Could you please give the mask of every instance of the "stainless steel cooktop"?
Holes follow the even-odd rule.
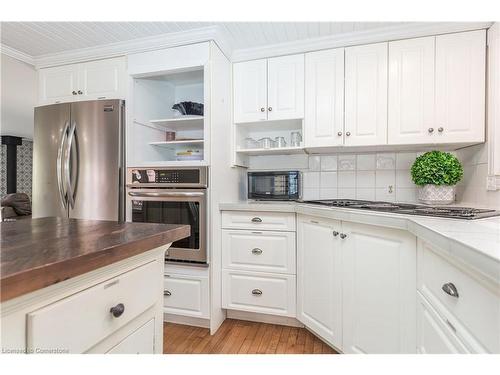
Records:
[[[346,199],[334,199],[330,200],[316,200],[304,201],[304,203],[315,204],[332,207],[342,207],[356,209],[360,209],[381,212],[388,212],[400,214],[415,215],[449,218],[464,219],[470,220],[496,216],[500,216],[500,211],[462,207],[432,206],[411,204],[374,201],[352,200]]]

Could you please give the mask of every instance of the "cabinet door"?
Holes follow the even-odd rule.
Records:
[[[119,343],[106,353],[113,354],[154,354],[154,340],[155,332],[154,319],[152,319],[132,333]]]
[[[305,80],[306,84],[305,89],[305,141],[306,147],[323,147],[343,145],[344,112],[344,49],[338,49],[307,53],[305,59]]]
[[[435,64],[435,36],[391,42],[389,44],[389,70],[388,125],[388,144],[409,144],[430,143],[434,141],[433,133],[428,131],[429,128],[435,128],[434,105],[435,92],[434,88],[435,80],[434,68]]]
[[[343,294],[343,350],[347,353],[414,353],[416,346],[415,336],[416,284],[416,238],[406,231],[348,222],[342,222],[342,231],[346,236],[342,240]]]
[[[207,277],[189,275],[167,274],[164,280],[164,312],[172,314],[202,318],[209,318],[209,302],[208,281]]]
[[[375,44],[346,48],[345,55],[345,145],[383,145],[387,143],[387,43]]]
[[[39,104],[47,104],[73,101],[77,100],[78,82],[78,64],[70,65],[51,68],[39,69]]]
[[[419,294],[418,298],[417,313],[417,352],[421,354],[448,354],[467,353],[465,346],[459,341],[446,324],[423,297]]]
[[[327,341],[338,348],[342,348],[342,306],[340,241],[338,233],[335,237],[334,232],[340,232],[340,221],[332,220],[323,220],[304,216],[299,218],[298,226],[297,269],[297,318],[310,329]]]
[[[125,58],[121,58],[107,59],[80,64],[79,75],[79,90],[83,91],[82,98],[87,100],[96,99],[121,99],[125,98],[126,76],[126,67]]]
[[[234,116],[234,122],[238,123],[259,121],[267,119],[267,59],[251,61],[233,64]]]
[[[485,138],[485,69],[486,35],[485,30],[436,36],[436,122],[434,130],[436,143],[475,142],[483,142]]]
[[[294,55],[268,59],[268,119],[272,120],[295,119],[304,118],[304,54]]]

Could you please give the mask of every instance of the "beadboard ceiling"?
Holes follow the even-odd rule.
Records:
[[[234,49],[244,49],[266,45],[290,42],[299,40],[364,31],[400,25],[404,23],[383,22],[237,22],[79,22],[1,22],[1,43],[33,57],[50,54],[132,40],[142,38],[203,28],[209,26],[220,26]]]

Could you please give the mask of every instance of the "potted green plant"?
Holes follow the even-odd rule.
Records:
[[[436,151],[430,151],[416,158],[411,168],[411,174],[413,182],[418,186],[418,199],[425,204],[449,204],[455,202],[455,186],[463,178],[463,169],[461,164],[455,156],[448,152]]]

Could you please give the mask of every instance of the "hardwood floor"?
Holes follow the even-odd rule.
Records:
[[[337,354],[334,350],[304,328],[300,328],[230,319],[226,319],[215,335],[210,336],[208,329],[164,322],[164,354],[170,354]]]

